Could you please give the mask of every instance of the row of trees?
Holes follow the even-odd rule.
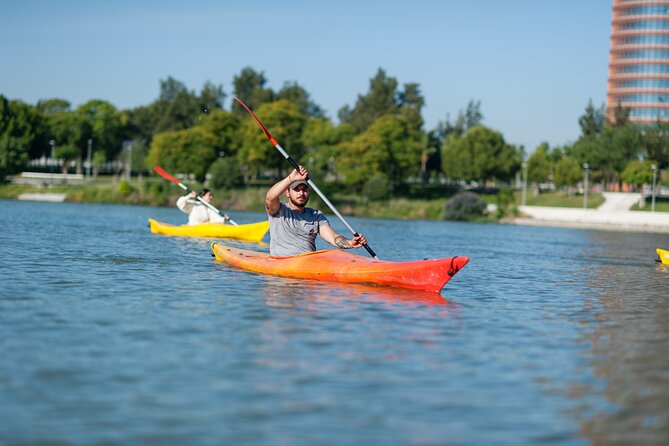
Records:
[[[361,191],[370,181],[384,185],[389,192],[406,183],[442,179],[456,182],[503,183],[511,181],[519,171],[525,155],[524,148],[507,143],[502,134],[484,125],[479,102],[471,101],[452,123],[449,116],[434,129],[425,131],[422,115],[425,100],[417,83],[400,84],[380,68],[370,81],[368,92],[360,95],[352,106],[346,105],[338,111],[339,124],[334,124],[300,84],[288,81],[278,92],[269,88],[264,74],[246,67],[233,80],[233,93],[251,106],[291,155],[307,166],[314,177],[337,181],[352,191]],[[0,174],[13,174],[24,169],[28,160],[53,155],[68,164],[75,160],[79,170],[92,140],[94,165],[132,155],[132,166],[138,171],[159,164],[171,171],[193,174],[201,181],[209,174],[216,187],[234,187],[262,178],[272,179],[286,174],[288,166],[241,107],[235,101],[227,111],[223,105],[226,98],[222,86],[207,82],[199,93],[187,89],[183,83],[170,77],[160,83],[160,96],[148,105],[120,111],[107,101],[91,100],[74,109],[63,99],[44,100],[32,105],[0,96]],[[664,169],[669,163],[667,128],[660,124],[641,129],[628,123],[623,109],[614,124],[606,122],[602,108],[597,109],[590,103],[580,120],[582,135],[572,146],[551,148],[542,144],[528,160],[530,180],[539,183],[552,179],[557,184],[572,185],[582,177],[579,166],[589,162],[596,179],[606,182],[621,181],[623,171],[632,160],[651,159]]]
[[[607,120],[604,107],[596,108],[590,101],[579,121],[582,136],[572,145],[551,148],[545,143],[540,145],[527,159],[528,179],[539,190],[538,184],[550,182],[557,187],[572,187],[583,179],[585,165],[592,172],[592,181],[600,183],[606,188],[621,189],[623,183],[636,186],[652,182],[653,166],[659,171],[669,167],[669,123],[657,122],[642,126],[629,122],[629,110],[619,107],[614,112],[613,119]]]

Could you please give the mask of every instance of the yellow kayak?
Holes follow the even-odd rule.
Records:
[[[199,225],[174,225],[149,219],[151,233],[172,236],[206,237],[227,238],[232,238],[246,241],[257,242],[261,241],[269,228],[269,221],[263,221],[251,224],[233,225],[227,224],[207,223]]]
[[[669,265],[669,250],[665,250],[658,248],[656,251],[659,257],[659,261],[663,264]]]

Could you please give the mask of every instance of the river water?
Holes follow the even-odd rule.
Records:
[[[655,262],[655,247],[669,247],[668,235],[464,223],[350,219],[383,260],[406,260],[467,255],[472,259],[438,295],[356,285],[340,285],[256,275],[213,262],[208,239],[173,238],[149,234],[147,218],[182,224],[186,217],[175,209],[124,206],[0,201],[0,268],[0,445],[81,445],[100,444],[211,445],[234,444],[272,445],[467,444],[667,444],[669,440],[669,268]],[[265,215],[233,212],[230,217],[243,224],[261,220]],[[234,246],[268,251],[268,246],[229,241]],[[338,231],[346,233],[334,216],[329,218]]]

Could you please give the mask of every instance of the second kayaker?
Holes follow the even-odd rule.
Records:
[[[301,165],[299,170],[294,169],[289,175],[272,186],[266,194],[266,210],[269,216],[270,228],[270,255],[275,256],[287,256],[316,251],[316,238],[319,234],[322,239],[336,247],[344,249],[359,248],[368,242],[362,233],[348,239],[333,230],[324,214],[318,210],[306,207],[310,194],[310,189],[307,182],[309,172]],[[281,202],[280,197],[285,193],[289,201],[288,204]]]
[[[213,197],[212,192],[208,189],[203,189],[198,193],[192,191],[188,194],[179,198],[176,203],[177,207],[183,212],[188,214],[188,225],[197,225],[207,223],[214,223],[225,224],[230,218],[226,215],[222,216],[212,210],[196,199],[198,196],[204,201],[211,204]]]

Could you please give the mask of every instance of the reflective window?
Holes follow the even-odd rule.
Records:
[[[633,50],[621,52],[618,57],[620,59],[669,59],[669,50],[653,49],[641,49],[637,50]]]
[[[669,21],[665,20],[643,20],[639,21],[627,22],[621,24],[618,29],[627,30],[660,30],[669,29]]]
[[[669,118],[669,110],[663,109],[647,108],[649,109],[631,109],[630,114],[630,118],[652,118],[656,119],[665,118]]]
[[[641,93],[637,94],[623,95],[617,98],[623,103],[664,103],[669,104],[669,94],[662,94]]]
[[[615,88],[630,88],[653,89],[669,89],[669,79],[630,79],[626,80],[619,81],[615,83]]]
[[[634,64],[632,65],[618,66],[613,69],[616,74],[669,74],[669,65],[665,64]]]
[[[625,8],[621,13],[622,16],[628,16],[651,15],[653,16],[658,15],[669,15],[669,6],[665,5],[643,5],[640,6]]]
[[[665,45],[669,44],[669,35],[638,35],[636,36],[632,36],[624,37],[617,39],[616,43],[619,45]]]

